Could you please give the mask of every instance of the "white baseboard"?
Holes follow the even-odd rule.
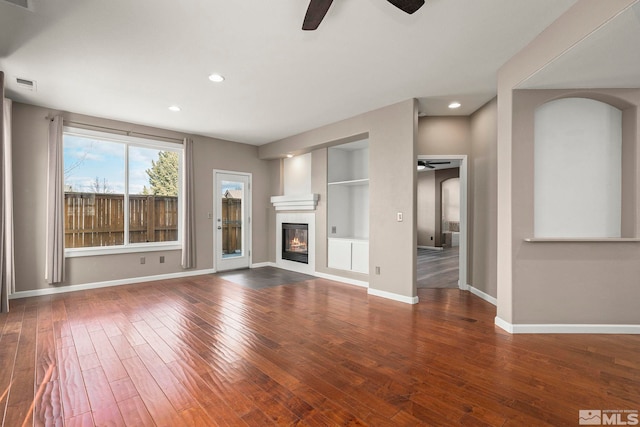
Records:
[[[430,250],[441,251],[444,249],[443,247],[427,246],[418,245],[417,248],[422,249],[426,249]]]
[[[334,281],[340,282],[357,286],[362,287],[368,288],[369,284],[368,282],[355,279],[347,278],[330,274],[322,273],[316,271],[312,274],[316,277]]]
[[[513,325],[497,316],[496,316],[494,320],[495,325],[496,325],[507,332],[511,334],[513,334]]]
[[[466,289],[475,295],[488,302],[495,306],[497,306],[497,299],[494,297],[470,285],[467,285]]]
[[[250,266],[251,269],[265,267],[276,267],[276,263],[274,262],[263,262],[259,263],[255,263]]]
[[[635,325],[595,324],[511,324],[496,316],[495,324],[506,331],[512,334],[640,334],[640,325]]]
[[[409,304],[418,304],[419,300],[418,296],[410,297],[402,295],[376,289],[368,288],[368,294],[371,295],[393,300]]]
[[[392,300],[410,304],[418,304],[418,297],[408,297],[401,295],[384,291],[369,288],[369,283],[365,281],[334,275],[318,272],[317,271],[312,274],[316,277],[334,281],[357,286],[367,288],[368,294],[381,297]]]
[[[164,274],[151,276],[146,276],[124,279],[65,286],[59,286],[34,290],[16,292],[9,296],[9,299],[15,299],[56,294],[86,290],[125,285],[146,282],[186,277],[210,274],[216,273],[216,269],[206,269],[202,270],[191,270],[175,273]]]

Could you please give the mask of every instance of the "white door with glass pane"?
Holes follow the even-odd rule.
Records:
[[[251,174],[215,170],[214,175],[214,232],[215,254],[215,267],[217,271],[245,268],[250,267],[250,234],[250,227],[251,197],[250,188]]]

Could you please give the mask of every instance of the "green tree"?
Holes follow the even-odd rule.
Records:
[[[148,175],[150,188],[144,187],[143,194],[150,194],[164,196],[178,196],[178,182],[179,158],[177,152],[159,151],[157,160],[153,160],[151,168],[146,170],[146,174]]]

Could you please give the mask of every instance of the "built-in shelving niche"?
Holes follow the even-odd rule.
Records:
[[[363,140],[328,148],[327,224],[328,248],[328,267],[364,273],[368,273],[369,231],[369,181],[368,176],[369,153],[368,140]]]

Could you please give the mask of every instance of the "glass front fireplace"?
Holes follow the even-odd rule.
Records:
[[[308,224],[294,223],[282,223],[282,259],[308,264]]]

